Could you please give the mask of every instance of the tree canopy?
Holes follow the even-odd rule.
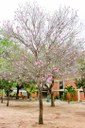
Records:
[[[15,66],[19,68],[14,68],[14,74],[18,73],[17,74],[22,78],[20,79],[27,78],[35,81],[39,89],[39,106],[40,110],[39,117],[39,124],[43,124],[43,119],[42,112],[43,114],[42,95],[42,88],[45,83],[49,78],[49,77],[54,78],[54,76],[59,76],[63,78],[67,75],[71,74],[74,75],[77,71],[77,64],[76,62],[81,52],[81,46],[84,42],[83,43],[82,39],[78,38],[78,33],[80,30],[80,25],[76,11],[72,10],[69,8],[60,8],[53,13],[52,15],[48,14],[36,4],[31,5],[28,3],[23,4],[25,5],[20,5],[16,11],[15,16],[13,21],[8,21],[4,22],[2,30],[3,35],[9,39],[21,45],[21,47],[25,47],[24,48],[28,54],[28,55],[24,52],[20,52],[19,60],[17,64],[16,65],[16,61],[15,57],[13,62]],[[23,56],[26,55],[28,56]]]

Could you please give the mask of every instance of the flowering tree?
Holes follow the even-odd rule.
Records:
[[[7,86],[4,87],[3,85],[4,90],[5,88],[9,88],[10,89],[9,83],[10,85],[11,81],[16,81],[17,85],[16,84],[17,90],[16,98],[18,99],[19,90],[22,86],[22,82],[24,81],[29,81],[30,77],[28,80],[27,69],[25,69],[27,60],[26,58],[28,57],[27,51],[24,49],[19,46],[21,45],[16,44],[12,41],[9,40],[5,38],[2,38],[0,41],[0,80],[2,81],[4,80],[5,82],[6,80]],[[1,84],[0,83],[0,88],[2,88]],[[8,82],[7,81],[10,81],[10,83]],[[22,78],[22,81],[21,80]]]
[[[79,67],[80,73],[82,77],[85,77],[85,50],[84,50],[81,55],[78,61],[79,65]]]
[[[21,57],[21,54],[18,53],[20,53],[21,49],[19,49],[19,46],[14,43],[15,42],[9,40],[5,38],[1,38],[0,43],[0,89],[5,89],[7,94],[7,106],[9,106],[9,95],[12,89],[13,85],[14,86],[13,82],[14,83],[13,81],[17,81],[16,80],[18,76],[19,72],[19,70],[17,70],[18,73],[16,73],[16,69],[17,67],[15,66],[14,68],[14,64],[15,60],[18,60],[19,56],[20,55]],[[3,101],[3,92],[2,94],[2,103]],[[17,61],[17,62],[18,63],[20,61]]]
[[[15,18],[14,21],[8,21],[4,23],[3,28],[3,33],[4,35],[17,43],[21,44],[21,48],[22,46],[27,50],[28,56],[28,58],[26,58],[25,65],[22,64],[20,71],[21,72],[23,72],[23,77],[26,72],[28,79],[36,81],[37,85],[39,89],[39,124],[43,124],[43,111],[42,92],[43,86],[46,82],[48,79],[49,75],[49,73],[53,79],[54,77],[55,72],[57,69],[56,76],[60,76],[63,77],[67,74],[74,73],[78,70],[77,69],[76,61],[79,55],[81,41],[82,40],[77,38],[79,24],[77,14],[75,11],[71,10],[68,8],[63,8],[58,10],[52,15],[47,15],[38,5],[34,4],[35,5],[30,5],[27,3],[23,5],[20,5],[15,14]],[[52,81],[51,88],[54,83]],[[26,79],[26,74],[25,77]]]

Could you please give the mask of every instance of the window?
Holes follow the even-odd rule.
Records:
[[[63,81],[60,81],[59,84],[59,89],[63,89]]]

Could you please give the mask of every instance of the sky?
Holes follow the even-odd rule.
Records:
[[[18,4],[22,4],[26,2],[26,1],[30,2],[37,1],[38,4],[43,8],[49,12],[52,12],[57,9],[61,6],[61,7],[66,6],[68,7],[69,6],[73,9],[78,11],[78,15],[80,19],[80,20],[85,26],[85,0],[0,0],[0,23],[4,21],[2,20],[6,20],[10,19],[9,20],[13,19],[14,15],[14,10],[15,12],[18,6]]]
[[[55,10],[60,6],[69,6],[74,9],[77,10],[78,10],[78,14],[81,20],[84,21],[85,21],[85,0],[35,0],[37,1],[37,2],[40,6],[44,8],[48,11],[51,12]],[[8,19],[12,19],[14,15],[14,10],[15,12],[17,8],[19,3],[25,3],[26,1],[30,2],[29,1],[31,2],[36,1],[34,0],[0,0],[0,21],[2,21]]]

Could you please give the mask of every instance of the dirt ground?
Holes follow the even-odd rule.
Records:
[[[50,102],[48,102],[44,101],[44,123],[43,125],[39,125],[38,122],[38,114],[39,116],[38,107],[38,101],[31,101],[33,102],[25,101],[10,101],[10,106],[8,107],[4,106],[6,105],[6,101],[3,102],[5,103],[0,103],[0,128],[85,128],[85,102],[79,103],[75,102],[68,104],[67,102],[55,101],[56,106],[54,107],[50,107]]]

